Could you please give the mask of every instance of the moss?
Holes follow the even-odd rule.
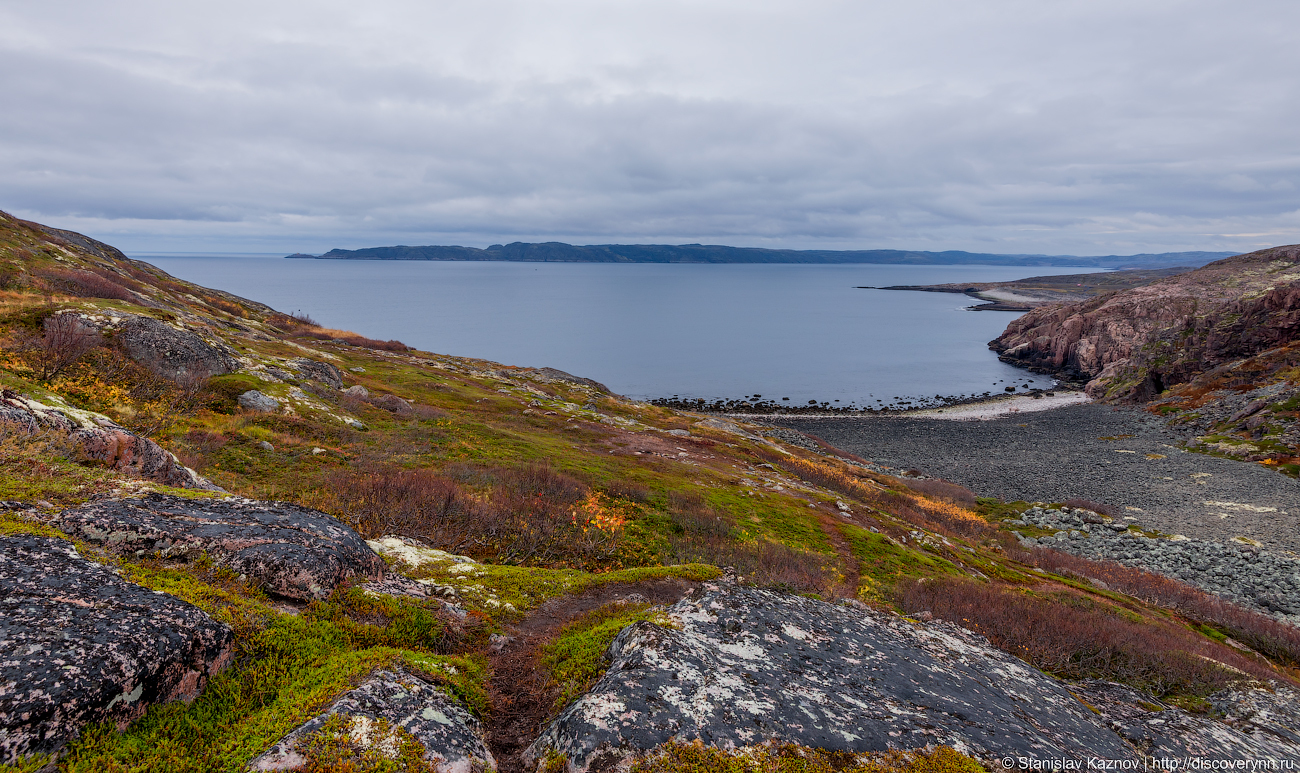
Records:
[[[847,524],[840,524],[839,529],[850,545],[853,556],[857,560],[861,579],[858,591],[859,597],[868,600],[885,600],[895,586],[904,580],[941,575],[961,575],[960,570],[949,561],[899,544],[884,535]]]
[[[588,690],[604,673],[609,664],[605,656],[610,644],[621,630],[635,622],[647,620],[666,624],[667,620],[662,611],[651,607],[648,603],[637,604],[615,603],[594,610],[564,626],[554,640],[545,646],[541,665],[548,671],[550,682],[560,690],[554,708],[558,711]]]
[[[597,586],[612,583],[629,583],[668,578],[678,578],[695,581],[716,579],[721,573],[717,567],[701,564],[640,567],[596,574],[571,569],[551,569],[484,564],[462,565],[452,567],[470,567],[465,571],[450,572],[446,566],[426,565],[410,575],[455,588],[461,601],[469,607],[494,616],[514,617],[538,606],[550,598],[579,593]]]

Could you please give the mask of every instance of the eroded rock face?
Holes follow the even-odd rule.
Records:
[[[87,723],[110,720],[122,725],[141,715],[150,704],[195,698],[211,676],[231,662],[233,632],[187,602],[125,582],[105,567],[82,559],[69,541],[45,537],[13,535],[0,537],[0,763],[11,763],[28,754],[56,752]]]
[[[343,581],[356,576],[377,580],[384,575],[384,563],[353,530],[325,513],[284,503],[271,503],[240,499],[194,500],[151,493],[143,498],[102,500],[62,512],[55,523],[68,533],[122,555],[144,556],[156,553],[170,560],[196,558],[204,552],[218,563],[258,581],[271,594],[298,600],[324,599]]]
[[[570,771],[607,770],[636,751],[652,749],[673,738],[725,747],[739,747],[775,739],[826,749],[858,752],[945,744],[977,757],[1086,758],[1134,759],[1134,751],[1057,681],[989,645],[983,638],[947,623],[917,624],[886,614],[725,584],[710,584],[668,610],[678,630],[641,622],[622,631],[611,646],[612,665],[596,687],[562,712],[527,753],[534,763],[550,748],[568,756]]]
[[[385,719],[391,727],[402,727],[426,748],[423,759],[441,773],[479,773],[496,763],[486,745],[481,725],[460,703],[439,688],[399,667],[375,671],[361,684],[338,699],[321,715],[298,727],[278,742],[272,749],[250,762],[248,771],[291,771],[303,769],[308,761],[300,751],[300,743],[322,728],[332,715],[341,714],[352,719],[353,737],[359,739],[366,736],[362,730],[371,726],[374,719]],[[387,738],[367,738],[370,743],[385,743]]]
[[[132,316],[121,324],[116,339],[130,357],[159,375],[173,380],[202,379],[233,372],[239,368],[239,364],[231,352],[208,343],[194,333],[148,317]]]
[[[42,434],[67,439],[69,457],[103,465],[109,468],[145,479],[182,488],[221,491],[214,484],[183,465],[170,453],[149,439],[136,435],[98,414],[46,405],[6,390],[0,393],[0,427],[30,435]]]
[[[1142,402],[1217,365],[1250,356],[1300,338],[1300,246],[1288,246],[1237,256],[1145,286],[1075,304],[1046,306],[1032,311],[1013,321],[999,338],[989,343],[1004,361],[1087,382],[1089,396]]]

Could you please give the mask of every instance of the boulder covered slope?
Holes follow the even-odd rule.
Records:
[[[1233,755],[1286,759],[1300,736],[1294,709],[1300,630],[1189,589],[1155,597],[1145,575],[1119,586],[1104,566],[1021,543],[997,521],[1005,505],[865,464],[806,438],[773,437],[761,427],[634,402],[582,376],[429,353],[316,324],[235,296],[184,282],[86,237],[0,216],[0,643],[0,763],[26,771],[241,771],[249,769],[454,771],[669,770],[773,770],[778,758],[801,770],[975,770],[1010,755],[1030,766],[1089,756],[1146,763],[1175,751],[1210,761]],[[1238,421],[1274,412],[1271,402]]]

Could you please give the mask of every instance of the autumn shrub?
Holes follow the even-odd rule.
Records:
[[[956,504],[971,507],[977,503],[977,495],[968,488],[946,481],[934,478],[916,480],[908,480],[906,486],[913,491],[933,499],[947,500]]]
[[[20,333],[18,340],[18,349],[41,381],[48,382],[58,377],[103,343],[103,339],[97,329],[82,321],[77,314],[51,314],[43,318],[40,333]]]
[[[1239,642],[1276,661],[1292,667],[1300,667],[1300,628],[1286,624],[1266,615],[1246,609],[1187,584],[1155,573],[1109,561],[1095,561],[1054,550],[1038,548],[1029,553],[1027,562],[1054,573],[1084,577],[1102,583],[1106,587],[1129,595],[1151,604],[1175,610],[1194,620],[1223,630]]]
[[[36,272],[50,290],[72,296],[130,301],[134,299],[134,295],[118,281],[93,272],[74,269],[62,269],[52,268]]]
[[[986,636],[993,645],[1020,658],[1042,670],[1064,678],[1101,678],[1130,684],[1157,696],[1204,696],[1241,680],[1232,668],[1262,679],[1276,678],[1279,673],[1260,661],[1173,625],[1137,621],[1074,591],[1060,591],[1049,598],[957,577],[916,581],[898,588],[896,602],[905,612],[918,613],[924,610]]]
[[[475,480],[484,490],[480,495],[456,479],[427,469],[406,469],[379,466],[333,473],[322,488],[302,495],[304,503],[339,515],[367,537],[395,534],[419,538],[437,547],[491,559],[499,563],[538,566],[569,566],[586,569],[601,569],[618,550],[621,533],[619,520],[593,499],[591,490],[578,480],[541,464],[510,468],[479,468]],[[461,478],[469,477],[463,468]]]

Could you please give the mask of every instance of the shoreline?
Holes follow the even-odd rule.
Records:
[[[983,421],[1024,413],[1031,413],[1087,404],[1094,402],[1081,390],[1054,389],[1020,394],[1004,394],[954,400],[938,405],[904,409],[847,409],[829,410],[822,408],[778,408],[764,411],[739,411],[717,410],[687,405],[669,406],[694,413],[757,421],[780,418],[817,419],[898,419],[917,418],[956,421]],[[662,402],[646,401],[658,405]]]

